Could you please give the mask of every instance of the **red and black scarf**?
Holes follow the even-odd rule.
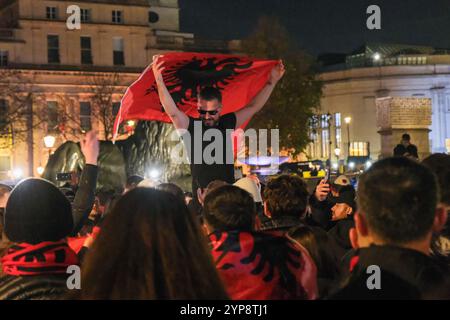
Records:
[[[57,242],[43,242],[34,245],[25,243],[15,244],[8,249],[2,258],[1,261],[3,273],[10,275],[17,276],[66,273],[68,265],[78,265],[78,258],[75,252],[63,241]]]

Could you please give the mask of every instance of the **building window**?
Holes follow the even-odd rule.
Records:
[[[335,130],[335,134],[336,148],[341,148],[342,139],[341,130],[341,114],[339,113],[335,113],[334,116]]]
[[[0,156],[0,172],[6,172],[11,170],[11,157],[9,156]]]
[[[48,132],[51,133],[57,131],[58,123],[58,106],[56,101],[47,101],[47,111],[48,119],[47,123],[48,127]]]
[[[314,132],[311,132],[310,135],[310,141],[311,141],[309,145],[309,155],[311,158],[315,158],[319,157],[319,153],[317,149],[317,148],[319,144],[318,138],[318,134]]]
[[[93,64],[92,59],[91,42],[91,38],[86,36],[82,36],[80,39],[81,53],[81,63],[84,64]]]
[[[0,99],[0,134],[6,133],[7,131],[8,121],[7,117],[8,111],[8,103],[6,99]]]
[[[323,114],[325,115],[321,115],[321,128],[328,128],[329,126],[329,119],[327,114]]]
[[[322,133],[322,156],[323,158],[327,158],[329,157],[330,145],[330,140],[329,129],[323,129],[321,135]]]
[[[114,117],[117,116],[118,113],[120,109],[120,102],[114,102],[112,105],[112,114]]]
[[[91,122],[91,107],[90,102],[80,102],[80,126],[83,131],[87,131],[91,130],[92,127]]]
[[[114,65],[124,65],[124,49],[123,38],[121,37],[114,37],[113,40],[113,61]]]
[[[351,142],[350,145],[350,156],[357,157],[365,157],[369,156],[369,142]]]
[[[55,7],[46,7],[46,16],[48,20],[56,20],[57,18],[57,8]]]
[[[8,51],[0,51],[0,66],[7,66],[8,64]]]
[[[80,21],[83,22],[91,22],[91,9],[80,9]]]
[[[59,50],[59,37],[56,35],[49,35],[47,36],[48,56],[48,63],[60,63]]]
[[[117,10],[113,10],[112,13],[112,22],[116,24],[121,24],[123,23],[122,12],[122,11]]]

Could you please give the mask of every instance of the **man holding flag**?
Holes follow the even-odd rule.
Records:
[[[199,115],[198,119],[190,117],[178,108],[165,83],[163,76],[165,68],[165,62],[162,55],[153,56],[153,63],[152,68],[160,101],[166,113],[177,130],[182,136],[191,163],[192,185],[194,195],[207,186],[212,180],[222,180],[229,183],[234,183],[234,162],[233,151],[231,147],[231,136],[230,131],[243,126],[252,116],[263,108],[270,96],[277,83],[285,73],[285,69],[281,60],[273,66],[265,83],[259,91],[248,104],[234,112],[223,114],[222,95],[221,91],[215,87],[210,86],[201,88],[197,96],[197,110]],[[212,129],[221,134],[223,148],[221,155],[213,155],[214,160],[218,157],[224,161],[216,161],[212,163],[207,159],[203,159],[203,152],[210,143],[217,143],[216,139],[210,142],[215,135],[207,132]],[[198,160],[199,153],[202,159]]]

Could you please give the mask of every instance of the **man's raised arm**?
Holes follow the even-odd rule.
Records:
[[[159,59],[163,56],[157,55],[153,57],[153,63],[152,68],[155,78],[158,90],[158,94],[162,105],[165,111],[169,116],[172,122],[177,130],[182,129],[188,129],[189,120],[188,116],[177,107],[166,86],[163,79],[162,72],[164,69],[163,64],[165,63]]]
[[[248,105],[241,109],[235,112],[236,118],[236,128],[240,127],[256,113],[261,110],[268,100],[277,82],[281,79],[285,72],[284,66],[281,59],[278,64],[273,68],[271,72],[270,77],[267,83],[263,88],[253,99]]]

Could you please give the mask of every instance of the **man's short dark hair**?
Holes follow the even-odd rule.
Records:
[[[373,164],[370,169],[361,176],[358,184],[357,199],[359,209],[366,219],[370,229],[377,235],[383,238],[386,242],[402,244],[421,239],[431,230],[435,214],[438,196],[437,180],[429,169],[419,163],[403,157],[396,157],[381,160]]]
[[[221,91],[214,87],[203,87],[200,91],[198,97],[204,100],[205,100],[209,101],[217,99],[220,102],[222,102],[222,96]]]
[[[251,231],[253,228],[256,215],[256,211],[254,201],[251,195],[241,188],[231,185],[225,185],[217,188],[208,193],[205,198],[203,210],[203,216],[207,224],[215,230],[244,230]]]
[[[410,141],[411,139],[410,135],[406,133],[402,135],[402,140],[406,141]]]
[[[269,180],[264,190],[264,201],[266,204],[268,210],[273,218],[281,216],[292,216],[302,218],[306,211],[309,195],[306,183],[300,177],[292,175],[282,175]]]
[[[440,202],[447,204],[445,205],[450,205],[450,189],[449,185],[450,177],[450,155],[442,153],[435,153],[426,158],[421,163],[428,168],[436,175],[439,186],[440,192]]]

